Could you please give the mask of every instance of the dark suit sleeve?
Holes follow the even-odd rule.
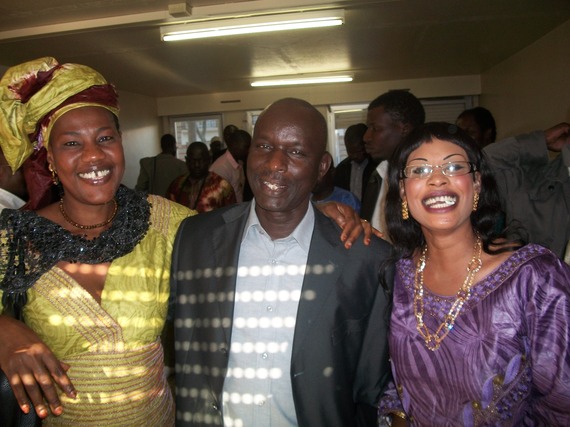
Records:
[[[369,318],[356,374],[354,392],[354,399],[357,405],[357,426],[377,426],[377,405],[381,394],[392,377],[390,367],[388,345],[388,336],[391,307],[391,298],[394,269],[392,264],[383,264],[390,254],[390,246],[384,242],[380,246],[369,248],[373,251],[381,251],[380,261],[378,265],[379,276],[373,279],[379,281],[380,274],[385,276],[386,288],[379,283],[374,302]]]

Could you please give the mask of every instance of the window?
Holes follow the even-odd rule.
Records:
[[[250,135],[253,135],[253,131],[257,120],[262,111],[263,110],[255,110],[251,111],[247,111],[247,120],[248,128],[247,130]]]
[[[177,157],[181,159],[185,158],[187,148],[190,143],[197,141],[204,142],[209,148],[209,143],[212,138],[216,136],[221,137],[222,133],[222,119],[221,115],[204,115],[202,116],[170,117],[169,124],[171,131],[175,137],[177,142]]]

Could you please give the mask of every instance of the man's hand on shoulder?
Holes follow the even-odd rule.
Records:
[[[350,206],[337,202],[332,201],[315,205],[322,213],[333,220],[342,230],[340,237],[346,248],[349,249],[359,236],[363,234],[363,241],[365,245],[369,245],[373,234],[382,239],[382,234],[377,230],[371,226],[369,222],[361,219],[357,212]]]

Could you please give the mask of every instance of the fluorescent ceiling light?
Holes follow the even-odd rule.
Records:
[[[344,20],[344,10],[328,10],[308,12],[298,12],[237,18],[232,18],[207,21],[191,22],[183,24],[166,26],[161,27],[161,40],[166,41],[172,41],[243,34],[247,34],[308,28],[312,28],[342,25]]]
[[[289,85],[315,84],[326,83],[352,82],[353,78],[351,75],[325,75],[321,76],[304,76],[278,77],[270,79],[263,79],[250,82],[252,87],[284,86]]]

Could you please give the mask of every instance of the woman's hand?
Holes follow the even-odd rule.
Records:
[[[53,415],[61,415],[63,408],[58,396],[56,384],[71,398],[75,398],[76,392],[66,373],[69,368],[67,364],[60,362],[50,350],[31,329],[23,323],[8,316],[0,315],[0,322],[0,363],[0,367],[6,375],[14,392],[15,397],[24,413],[29,413],[30,409],[29,401],[34,405],[37,415],[43,419],[49,415],[48,407]]]
[[[361,219],[354,209],[347,205],[333,201],[315,205],[322,213],[336,222],[338,226],[342,228],[341,239],[344,242],[347,249],[351,247],[353,242],[364,232],[363,240],[365,245],[369,245],[372,234],[382,238],[382,234],[371,226],[369,222]]]

